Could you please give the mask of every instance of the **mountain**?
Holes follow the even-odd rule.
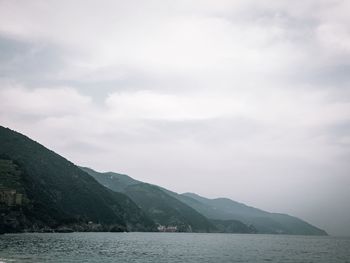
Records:
[[[298,218],[284,214],[272,213],[259,209],[225,198],[210,199],[191,193],[178,194],[161,187],[144,183],[136,180],[126,175],[111,172],[103,173],[99,173],[89,168],[82,168],[103,185],[115,191],[124,193],[128,196],[145,211],[147,215],[159,224],[180,224],[180,222],[185,222],[190,225],[189,221],[185,219],[183,209],[192,213],[187,218],[193,218],[194,212],[187,207],[190,207],[205,217],[211,225],[210,229],[201,226],[194,231],[205,232],[254,233],[275,234],[312,235],[328,235],[325,231],[318,228]],[[173,201],[175,199],[181,203]],[[183,215],[179,215],[180,210]]]
[[[0,125],[0,232],[37,231],[55,229],[65,229],[70,228],[74,230],[87,231],[154,231],[156,227],[151,219],[126,195],[112,191],[101,185],[91,176],[66,159],[25,136]]]
[[[217,232],[224,233],[257,233],[257,232],[256,228],[252,225],[247,225],[240,221],[236,220],[225,220],[211,219],[210,221],[214,224],[217,229]]]
[[[134,179],[127,175],[111,172],[100,173],[90,168],[86,167],[78,167],[81,169],[86,172],[93,177],[101,184],[113,191],[118,192],[124,192],[125,189],[129,186],[139,184],[143,182]]]
[[[168,227],[172,230],[187,232],[211,232],[293,234],[312,235],[326,235],[326,232],[313,226],[302,220],[285,214],[271,213],[225,198],[209,199],[192,193],[178,194],[158,186],[138,181],[126,175],[114,173],[100,173],[88,168],[79,167],[40,144],[21,134],[4,127],[0,126],[0,232],[43,231],[156,231],[157,227]]]
[[[185,232],[217,232],[216,227],[205,217],[189,206],[163,191],[160,187],[135,180],[128,176],[110,172],[104,173],[100,173],[85,167],[81,167],[81,169],[87,172],[95,178],[98,182],[114,191],[121,192],[125,194],[129,197],[152,219],[158,224],[164,226],[176,226],[178,231]]]
[[[298,218],[284,214],[267,212],[262,210],[239,203],[227,198],[210,199],[191,193],[186,193],[184,194],[175,196],[180,200],[190,206],[208,218],[216,220],[238,220],[248,225],[251,225],[255,227],[258,233],[275,234],[315,235],[328,235],[325,231],[318,228]]]

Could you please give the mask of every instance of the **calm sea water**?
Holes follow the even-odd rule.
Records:
[[[165,262],[169,263],[176,262],[213,262],[217,263],[226,262],[303,262],[314,263],[350,262],[350,238],[293,236],[273,235],[207,234],[177,233],[94,233],[40,234],[12,234],[0,236],[0,262],[137,262]]]

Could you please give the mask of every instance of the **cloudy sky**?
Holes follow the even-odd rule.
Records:
[[[79,165],[88,166],[100,171],[113,171],[125,173],[137,179],[161,185],[178,192],[195,192],[208,197],[224,196],[270,211],[287,213],[298,216],[334,234],[350,234],[350,0],[317,0],[295,1],[220,0],[88,1],[16,1],[0,0],[0,124],[24,133]]]

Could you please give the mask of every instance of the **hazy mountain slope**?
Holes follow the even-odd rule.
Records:
[[[142,182],[136,180],[126,175],[112,172],[101,173],[97,172],[90,168],[86,167],[79,167],[83,170],[95,178],[100,183],[106,187],[116,192],[122,192],[126,189],[125,188],[131,185],[142,183]]]
[[[80,167],[94,177],[100,183],[114,191],[121,192],[128,196],[152,219],[158,224],[170,226],[177,226],[180,231],[207,232],[211,232],[216,230],[212,223],[209,220],[192,208],[173,197],[168,195],[157,186],[148,184],[135,180],[128,176],[111,172],[101,173],[95,171],[89,168]]]
[[[208,199],[192,193],[186,193],[178,196],[178,199],[192,207],[207,217],[213,219],[228,220],[232,219],[239,220],[249,225],[253,225],[259,233],[280,233],[289,234],[312,235],[326,235],[326,232],[298,218],[284,214],[271,213],[252,207],[234,201],[226,198]]]
[[[138,181],[128,176],[112,172],[102,173],[97,172],[89,168],[80,167],[94,177],[98,181],[105,186],[115,191],[121,191],[127,195],[146,212],[145,213],[157,223],[161,225],[176,225],[180,231],[207,232],[219,232],[242,233],[251,233],[256,232],[254,228],[249,227],[241,222],[233,220],[229,221],[216,220],[214,221],[208,219],[191,207],[179,200],[176,196],[178,194],[157,186]]]
[[[64,158],[25,136],[9,129],[0,126],[0,158],[3,164],[0,168],[0,183],[2,188],[9,188],[23,194],[25,202],[21,205],[10,207],[4,203],[0,203],[2,226],[7,231],[19,231],[25,229],[37,229],[46,227],[55,228],[63,225],[78,226],[85,230],[88,222],[95,224],[100,223],[105,231],[110,229],[119,230],[153,230],[155,226],[151,220],[142,212],[132,200],[123,194],[114,192],[104,187],[88,174]]]
[[[215,227],[205,217],[189,206],[174,198],[168,195],[158,187],[156,186],[144,183],[134,184],[126,187],[124,193],[128,196],[144,210],[148,216],[161,225],[176,225],[180,231],[201,232],[211,232],[215,231]]]
[[[218,230],[218,232],[225,233],[257,233],[257,231],[255,227],[251,225],[248,226],[240,221],[236,220],[225,220],[211,219],[211,221],[215,226]]]

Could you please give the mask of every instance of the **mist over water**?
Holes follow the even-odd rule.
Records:
[[[169,263],[182,262],[224,263],[229,262],[275,262],[342,263],[350,262],[350,238],[301,236],[236,234],[205,234],[183,233],[95,233],[37,234],[11,234],[0,236],[0,262],[24,262],[28,263],[41,262],[99,262],[103,263],[112,262],[135,262],[150,263],[165,262]]]

